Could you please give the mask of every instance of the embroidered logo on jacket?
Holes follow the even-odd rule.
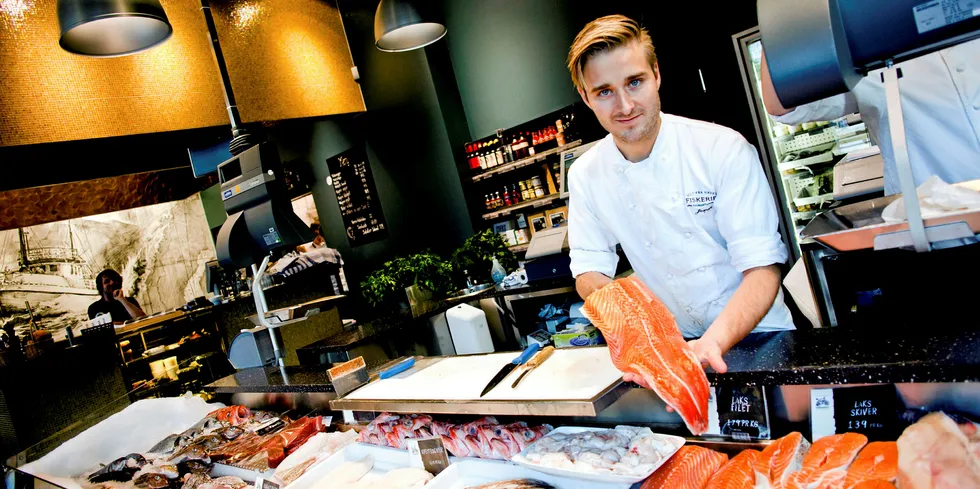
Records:
[[[687,194],[685,199],[687,207],[694,209],[696,214],[705,213],[713,209],[713,207],[717,193],[712,191],[696,191]]]

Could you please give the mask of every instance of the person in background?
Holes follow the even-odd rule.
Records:
[[[311,250],[326,246],[325,239],[322,234],[322,229],[319,223],[314,222],[310,226],[311,232],[312,230],[315,236],[313,241],[304,245],[297,246],[296,251],[299,253],[305,253]]]
[[[131,319],[141,317],[146,315],[135,298],[125,297],[122,291],[123,279],[115,270],[107,269],[99,273],[95,280],[97,289],[101,298],[89,306],[88,315],[91,320],[101,314],[110,313],[113,323],[119,324]]]
[[[670,308],[684,337],[689,338],[699,359],[721,373],[728,371],[722,355],[751,332],[794,329],[790,312],[783,301],[778,264],[786,262],[789,253],[780,236],[777,207],[756,150],[738,132],[721,126],[662,113],[658,90],[662,80],[651,37],[637,22],[618,14],[591,21],[576,37],[569,51],[568,67],[578,93],[610,134],[579,158],[569,173],[570,203],[568,220],[571,267],[579,294],[584,298],[612,281],[618,260],[615,247],[621,245],[640,280]],[[642,383],[641,379],[627,373],[624,380]]]
[[[916,187],[934,174],[949,184],[980,178],[980,40],[974,40],[900,63],[903,75],[900,86],[909,157]],[[884,173],[886,196],[900,191],[888,118],[884,86],[879,71],[872,71],[849,92],[797,107],[785,107],[780,101],[773,86],[766,57],[763,52],[761,67],[762,96],[765,107],[777,122],[793,126],[805,122],[833,120],[859,111],[873,138],[878,144],[885,162]]]

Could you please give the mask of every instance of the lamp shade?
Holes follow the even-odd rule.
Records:
[[[63,49],[76,54],[99,57],[109,57],[131,54],[151,47],[169,38],[173,30],[161,5],[158,0],[58,0],[58,17],[61,31],[60,44]]]
[[[419,8],[425,6],[409,0],[381,0],[377,8],[374,26],[376,45],[381,51],[396,52],[407,51],[423,47],[433,43],[444,37],[448,29],[441,23],[437,22],[430,18],[426,18]],[[428,0],[418,0],[424,2]]]

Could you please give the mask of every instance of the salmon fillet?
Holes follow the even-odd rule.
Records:
[[[846,433],[835,435],[826,436],[814,442],[807,454],[803,459],[801,470],[791,475],[788,480],[786,487],[793,489],[812,489],[838,483],[844,479],[848,467],[867,443],[867,437],[857,433]]]
[[[802,468],[802,461],[810,448],[810,443],[798,432],[792,432],[768,445],[758,457],[755,465],[756,477],[756,488],[761,489],[784,489],[790,476]]]
[[[892,483],[886,481],[878,480],[867,480],[869,481],[860,482],[855,485],[850,487],[849,489],[896,489]]]
[[[897,441],[898,459],[898,486],[904,489],[943,489],[976,488],[980,487],[980,461],[968,435],[950,418],[942,413],[931,413],[906,429]]]
[[[729,461],[713,475],[706,486],[706,489],[751,489],[755,487],[755,465],[758,458],[762,455],[760,451],[748,449],[743,451]]]
[[[682,447],[643,483],[640,489],[704,489],[713,474],[724,464],[728,461],[728,455],[701,447],[688,445]]]
[[[845,487],[849,488],[861,482],[877,480],[892,482],[896,480],[898,472],[898,448],[896,442],[873,442],[864,447],[848,468]]]
[[[693,435],[699,435],[707,431],[709,386],[705,373],[693,350],[684,340],[669,309],[634,275],[613,282],[588,296],[582,311],[602,333],[608,345],[613,364],[622,372],[637,374],[671,407],[678,412]]]

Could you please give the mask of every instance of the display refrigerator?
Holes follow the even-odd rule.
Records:
[[[799,125],[785,125],[774,120],[766,110],[762,99],[761,76],[762,40],[758,27],[733,35],[733,42],[740,67],[760,149],[760,157],[777,198],[782,216],[781,229],[794,261],[800,257],[800,231],[819,213],[834,204],[834,182],[835,168],[840,163],[874,154],[876,149],[859,114],[851,114],[836,120],[807,122]]]

